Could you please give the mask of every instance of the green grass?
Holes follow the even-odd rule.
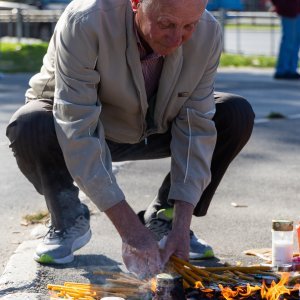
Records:
[[[47,43],[28,44],[14,43],[0,42],[0,72],[16,73],[19,72],[36,72],[41,68],[42,62],[43,57],[46,52],[48,45]]]
[[[26,225],[41,223],[44,223],[49,217],[49,213],[46,211],[40,211],[32,214],[28,214],[23,217],[23,218],[26,223]]]
[[[233,54],[223,53],[221,57],[220,64],[221,67],[227,67],[231,66],[236,67],[253,67],[270,68],[274,68],[276,63],[276,57],[267,56],[249,55],[239,55]]]
[[[242,29],[257,31],[267,30],[270,31],[271,29],[276,30],[281,30],[281,26],[280,25],[276,25],[274,24],[273,26],[269,25],[264,25],[258,24],[260,25],[252,24],[238,24],[233,22],[232,24],[226,24],[225,27],[227,29],[235,29],[233,30]]]
[[[0,42],[0,72],[8,73],[27,72],[38,72],[42,64],[43,57],[46,52],[48,44],[42,42],[34,44],[24,44],[18,43]],[[231,66],[238,67],[267,67],[274,68],[276,60],[276,57],[260,56],[255,56],[239,55],[223,53],[221,58],[220,65],[222,67],[227,67]]]

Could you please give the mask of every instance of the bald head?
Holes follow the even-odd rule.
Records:
[[[189,6],[195,8],[195,9],[203,12],[207,5],[208,0],[139,0],[142,5],[144,10],[154,10],[159,9],[164,6],[174,7],[174,8],[182,6],[187,7]]]
[[[200,18],[206,8],[207,0],[142,0],[136,7],[135,22],[139,33],[143,39],[153,50],[153,51],[162,55],[167,55],[173,52],[189,39],[191,37],[197,26]]]

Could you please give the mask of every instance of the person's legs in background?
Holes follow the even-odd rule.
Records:
[[[276,71],[274,75],[274,79],[300,79],[300,74],[297,73],[298,58],[299,46],[299,42],[297,36],[299,32],[297,34],[297,28],[298,18],[281,17],[282,36],[281,39],[278,57],[276,67]]]
[[[52,101],[48,100],[33,100],[24,105],[13,115],[7,128],[7,135],[11,142],[10,146],[13,152],[20,170],[40,194],[44,195],[51,219],[51,223],[49,231],[45,237],[43,242],[39,246],[36,253],[36,260],[43,263],[66,263],[73,260],[73,250],[78,249],[89,241],[91,234],[89,223],[89,212],[87,207],[81,203],[78,197],[78,188],[74,185],[73,180],[67,169],[64,161],[62,152],[59,146],[55,131],[52,110]]]
[[[223,93],[215,93],[216,109],[216,113],[214,119],[217,131],[217,143],[213,154],[211,167],[212,177],[211,181],[203,193],[194,211],[194,216],[204,216],[207,212],[208,207],[219,184],[229,165],[236,156],[242,149],[250,138],[252,132],[254,121],[254,113],[249,103],[242,97],[235,95]],[[170,186],[170,174],[168,174],[160,188],[157,196],[149,206],[143,216],[146,224],[157,236],[158,240],[162,239],[164,235],[167,235],[171,228],[172,224],[172,209],[167,203],[167,199]],[[205,242],[197,238],[191,231],[190,254],[190,259],[208,258],[213,256],[212,248]]]
[[[300,43],[300,13],[299,13],[296,19],[296,41],[295,52],[293,56],[294,58],[293,64],[292,68],[297,71],[298,67],[299,67]]]

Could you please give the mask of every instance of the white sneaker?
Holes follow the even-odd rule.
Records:
[[[75,221],[74,225],[67,228],[63,230],[56,230],[54,226],[50,226],[49,230],[45,237],[44,236],[43,242],[38,245],[36,251],[34,258],[37,262],[45,264],[64,264],[72,262],[74,260],[74,256],[73,252],[79,249],[88,243],[91,237],[91,232],[89,218],[89,213],[82,215],[80,215]]]

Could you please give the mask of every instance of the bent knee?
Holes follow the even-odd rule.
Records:
[[[18,109],[13,115],[10,120],[9,124],[6,129],[6,134],[9,139],[11,143],[10,147],[13,148],[18,144],[20,146],[24,146],[28,147],[33,144],[38,143],[43,139],[44,140],[55,134],[55,131],[53,118],[52,111],[44,108],[40,105],[36,103],[29,102]]]
[[[252,131],[254,123],[255,114],[250,103],[246,99],[241,96],[233,94],[222,93],[218,94],[217,92],[215,99],[216,99],[216,113],[214,118],[217,127],[224,127],[232,131],[236,136],[243,135],[250,135]]]

